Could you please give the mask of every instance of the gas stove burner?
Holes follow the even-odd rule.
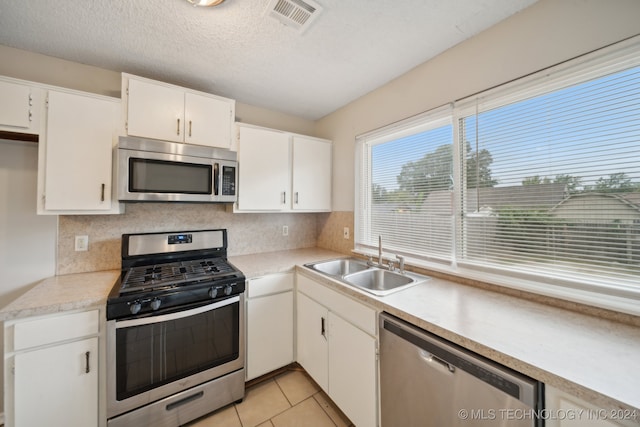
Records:
[[[181,285],[186,286],[190,283],[215,278],[236,271],[233,267],[222,258],[216,258],[204,260],[193,260],[169,263],[151,266],[147,266],[133,267],[124,272],[124,277],[122,281],[121,292],[130,292],[142,289],[150,289],[183,284]]]
[[[174,310],[180,307],[199,304],[243,293],[245,288],[245,276],[226,260],[226,229],[169,233],[155,233],[123,235],[122,246],[122,272],[119,282],[114,286],[107,302],[107,318],[121,318],[133,315],[145,315],[153,311]]]

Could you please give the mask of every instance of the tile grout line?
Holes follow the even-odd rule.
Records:
[[[325,414],[326,414],[329,419],[333,424],[336,427],[338,427],[338,425],[333,419],[329,413],[321,403],[316,399],[316,395],[322,393],[322,390],[320,390],[312,395],[311,398],[313,398],[320,407]]]
[[[274,418],[280,415],[294,407],[296,405],[292,405],[288,398],[278,383],[275,379],[277,377],[274,377],[270,379],[270,380],[259,383],[261,384],[265,384],[269,382],[270,381],[274,382],[287,401],[287,402],[290,406],[284,410],[276,414],[272,417],[262,421],[257,425],[270,421],[272,425],[275,425],[271,421]],[[258,427],[256,426],[245,426],[240,417],[236,406],[234,403],[234,408],[235,408],[242,427]]]

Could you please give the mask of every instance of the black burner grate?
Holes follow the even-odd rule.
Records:
[[[202,259],[174,262],[154,265],[134,267],[130,268],[125,274],[120,292],[127,292],[136,291],[142,289],[150,289],[185,283],[207,279],[214,279],[220,276],[224,276],[235,272],[235,269],[222,258],[213,258],[209,259]]]

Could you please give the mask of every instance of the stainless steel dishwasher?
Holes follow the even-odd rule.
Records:
[[[507,426],[543,426],[543,421],[536,416],[542,414],[543,398],[543,384],[537,381],[491,361],[383,312],[380,316],[380,367],[381,427],[402,427]]]

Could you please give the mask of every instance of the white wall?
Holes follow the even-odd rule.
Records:
[[[337,211],[354,211],[354,141],[358,135],[487,89],[640,33],[640,0],[541,0],[532,6],[406,73],[402,76],[318,121],[316,135],[334,140],[333,208]]]
[[[121,94],[121,73],[128,70],[113,71],[64,60],[45,55],[13,48],[0,44],[0,75],[61,87],[120,98]],[[313,121],[247,104],[236,103],[236,117],[243,122],[297,133],[313,135],[315,125]]]
[[[55,261],[57,216],[36,216],[36,197],[37,145],[33,143],[17,142],[0,140],[0,307],[4,306],[23,293],[40,280],[55,275]],[[3,326],[0,322],[0,352],[4,347]],[[4,383],[4,376],[0,365],[0,384]],[[3,407],[3,399],[0,403],[0,412]]]
[[[37,281],[55,274],[55,261],[57,216],[36,216],[37,144],[30,143],[0,140],[0,307],[4,306]]]

